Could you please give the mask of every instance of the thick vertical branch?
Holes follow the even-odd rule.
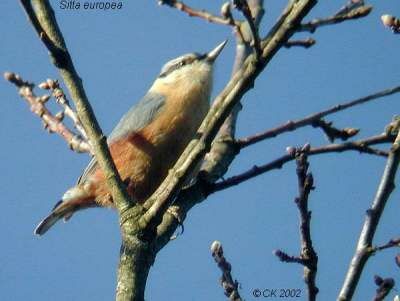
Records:
[[[367,214],[361,232],[356,249],[355,253],[352,259],[349,267],[342,287],[338,299],[339,301],[351,300],[353,296],[365,265],[371,254],[370,250],[372,246],[374,236],[387,201],[395,186],[395,178],[400,159],[400,134],[399,132],[391,148],[381,180],[374,199],[371,208],[367,210]],[[400,121],[397,120],[393,126],[397,132],[400,126]]]
[[[116,294],[116,301],[140,301],[144,300],[144,296],[148,274],[151,266],[155,259],[156,254],[152,245],[148,240],[142,239],[139,234],[131,230],[136,228],[134,224],[127,221],[122,227],[126,227],[126,229],[121,232],[130,234],[124,236],[121,248],[118,270]]]

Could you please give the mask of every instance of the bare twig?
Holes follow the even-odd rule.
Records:
[[[347,300],[351,300],[356,288],[365,265],[371,254],[370,250],[372,246],[374,236],[384,209],[387,202],[395,186],[395,178],[398,168],[400,160],[400,134],[399,130],[400,126],[400,119],[395,119],[390,125],[387,131],[392,133],[397,132],[395,140],[391,148],[382,177],[374,199],[370,209],[368,209],[364,223],[361,231],[356,250],[349,267],[339,295],[338,300],[342,301]]]
[[[244,44],[245,40],[244,35],[242,31],[242,26],[243,22],[235,20],[232,14],[231,10],[231,6],[229,2],[224,3],[221,7],[221,16],[218,16],[209,12],[191,7],[181,1],[169,0],[158,0],[159,5],[167,5],[171,7],[179,10],[187,14],[188,16],[200,18],[212,23],[229,26],[233,27],[234,31],[239,38],[239,42]]]
[[[173,8],[175,8],[183,12],[184,12],[191,17],[198,17],[207,21],[210,22],[218,24],[227,25],[232,25],[234,24],[230,24],[230,20],[228,20],[228,18],[221,17],[210,13],[204,10],[201,10],[195,9],[187,5],[181,1],[171,0],[160,0],[158,1],[159,5],[167,5]],[[241,24],[236,24],[239,25]]]
[[[344,13],[336,14],[330,17],[319,19],[315,19],[307,23],[302,24],[298,29],[298,31],[306,31],[312,33],[318,28],[322,26],[336,24],[341,23],[345,21],[352,20],[367,16],[372,10],[372,6],[361,6]]]
[[[331,114],[374,100],[400,92],[400,85],[392,88],[383,90],[348,102],[341,104],[335,106],[320,112],[313,114],[301,119],[293,121],[289,121],[284,124],[256,135],[236,140],[239,148],[243,148],[266,139],[274,137],[286,132],[293,131],[296,129],[313,124],[313,122]]]
[[[390,292],[393,288],[395,284],[395,282],[393,278],[384,278],[384,279],[377,275],[374,276],[374,280],[375,284],[379,287],[376,290],[376,294],[373,300],[376,301],[383,301],[384,299]]]
[[[260,39],[258,31],[258,27],[256,23],[255,22],[255,18],[253,18],[251,10],[247,1],[248,0],[233,0],[233,2],[236,8],[240,11],[241,11],[246,20],[249,27],[252,35],[252,41],[250,45],[252,46],[255,52],[256,56],[256,60],[259,61],[261,57],[262,52],[261,48]]]
[[[306,38],[308,39],[300,40],[290,40],[284,45],[286,48],[297,47],[309,48],[316,44],[316,40],[312,38]]]
[[[312,124],[313,127],[317,127],[322,129],[325,134],[330,142],[334,142],[335,139],[340,139],[344,141],[358,134],[359,133],[359,129],[353,128],[349,128],[339,129],[333,126],[332,127],[332,122],[327,122],[323,119],[316,119]]]
[[[307,155],[310,149],[310,145],[306,144],[303,148],[293,150],[296,161],[296,171],[298,182],[299,195],[295,198],[295,202],[298,208],[300,216],[300,229],[301,251],[299,256],[290,256],[280,250],[275,251],[275,255],[283,262],[298,263],[304,266],[304,280],[307,286],[308,296],[308,301],[315,301],[319,290],[318,289],[315,282],[318,263],[318,256],[313,247],[311,236],[310,224],[311,220],[311,212],[308,208],[308,200],[310,192],[314,189],[314,182],[312,174],[308,172],[309,164],[307,160]]]
[[[278,257],[278,258],[281,262],[292,263],[297,263],[303,265],[305,264],[304,260],[301,257],[297,256],[292,256],[283,251],[278,249],[273,251],[273,254]]]
[[[52,91],[52,94],[58,104],[63,107],[65,115],[69,117],[73,122],[74,126],[79,132],[82,137],[89,143],[86,132],[83,127],[79,118],[75,111],[72,109],[66,96],[64,92],[60,87],[58,81],[49,79],[48,80],[40,85],[38,86],[44,89],[48,89]]]
[[[349,0],[344,6],[340,8],[340,10],[334,15],[342,15],[347,14],[353,10],[364,5],[364,0]]]
[[[237,280],[233,280],[231,273],[232,267],[230,263],[226,259],[223,252],[223,248],[221,242],[217,241],[214,241],[211,246],[211,252],[214,259],[218,266],[222,272],[222,275],[220,281],[222,286],[224,290],[224,294],[228,297],[230,301],[241,301],[242,299],[238,291],[239,284]]]
[[[383,15],[381,18],[383,25],[390,28],[393,32],[394,33],[399,34],[400,32],[400,19],[395,17],[391,15]]]
[[[39,97],[33,93],[34,84],[23,80],[18,74],[7,72],[4,75],[5,79],[14,84],[18,89],[20,96],[26,100],[30,107],[31,111],[42,119],[45,129],[49,131],[49,133],[58,133],[68,144],[68,145],[72,150],[80,153],[85,152],[91,153],[91,148],[88,142],[80,136],[74,133],[65,126],[62,121],[65,113],[61,112],[54,116],[44,104],[49,100],[50,96],[46,95]]]
[[[308,294],[308,300],[314,301],[318,292],[315,281],[317,271],[318,257],[313,247],[310,228],[311,215],[311,211],[308,210],[308,200],[311,190],[314,189],[314,183],[312,174],[308,172],[309,165],[307,161],[307,156],[310,149],[310,145],[305,145],[298,153],[296,156],[296,164],[297,166],[296,171],[298,179],[299,195],[295,200],[299,210],[300,216],[301,255],[300,256],[304,263],[304,280],[307,286]]]
[[[281,157],[262,166],[256,166],[246,172],[223,181],[211,184],[207,181],[203,181],[200,176],[198,182],[194,185],[185,188],[181,191],[173,205],[175,213],[174,216],[170,214],[165,214],[162,222],[157,229],[158,242],[157,243],[157,251],[169,242],[170,238],[180,222],[184,221],[187,214],[193,206],[205,200],[207,196],[215,192],[232,187],[268,171],[281,168],[285,164],[293,160],[295,153],[294,148],[290,147],[287,150],[288,154]],[[340,144],[331,144],[327,147],[311,148],[308,155],[316,155],[320,153],[326,153],[338,151],[353,150],[365,150],[377,155],[386,156],[388,153],[369,147],[373,145],[392,142],[395,138],[388,132],[380,135],[353,142],[356,145],[349,145],[348,142]],[[217,165],[216,170],[221,171]],[[174,217],[178,215],[179,219]]]
[[[371,252],[375,252],[383,250],[394,247],[400,247],[400,238],[395,238],[390,240],[385,244],[371,248]]]
[[[246,40],[242,31],[242,22],[238,21],[235,20],[232,14],[231,7],[231,3],[229,2],[225,2],[221,7],[221,14],[224,19],[228,21],[228,25],[232,26],[234,28],[234,32],[236,36],[238,45],[239,44],[243,44],[247,41]]]
[[[393,141],[393,137],[389,136],[385,133],[383,134],[356,141],[348,142],[337,144],[330,144],[323,146],[310,149],[308,153],[309,156],[326,153],[350,151],[357,151],[361,153],[366,153],[386,157],[387,152],[372,148],[369,146],[384,143],[388,143]],[[212,184],[208,187],[208,193],[212,193],[232,187],[250,179],[272,170],[282,168],[283,165],[295,159],[295,152],[292,151],[292,147],[288,149],[288,154],[282,156],[266,164],[258,166],[254,166],[247,171],[219,182]]]

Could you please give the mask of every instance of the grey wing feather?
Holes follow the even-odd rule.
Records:
[[[159,94],[155,93],[147,93],[136,105],[132,106],[128,112],[123,116],[117,125],[110,134],[107,140],[109,144],[114,140],[119,139],[130,133],[141,130],[153,121],[156,115],[160,112],[163,107],[165,103],[165,97]],[[78,184],[82,182],[86,179],[87,175],[91,173],[97,165],[97,161],[93,157],[81,176],[78,180]]]

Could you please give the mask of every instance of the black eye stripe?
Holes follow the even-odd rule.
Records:
[[[159,77],[164,77],[176,70],[183,66],[184,65],[183,62],[178,62],[180,63],[175,64],[170,67],[164,72],[159,75]]]
[[[159,77],[164,77],[176,70],[188,64],[189,62],[190,61],[188,59],[185,59],[171,66],[164,72],[159,75]],[[191,63],[193,60],[190,62]]]
[[[162,72],[159,76],[159,78],[165,77],[176,70],[186,65],[191,64],[196,61],[198,61],[203,59],[208,55],[206,54],[201,55],[197,53],[195,53],[190,56],[182,57],[182,59],[174,64],[169,66],[168,67],[167,69]]]

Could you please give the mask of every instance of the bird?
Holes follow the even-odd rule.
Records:
[[[194,138],[201,123],[209,110],[213,79],[213,67],[216,59],[226,44],[226,40],[210,51],[202,54],[196,52],[183,55],[166,63],[146,94],[137,104],[132,106],[123,116],[107,138],[107,143],[113,160],[131,198],[138,203],[144,202],[158,187],[190,141]],[[57,202],[50,214],[41,221],[33,232],[39,236],[45,233],[58,221],[62,219],[66,221],[77,211],[92,207],[115,207],[103,173],[96,159],[92,158],[78,180],[76,185],[66,191],[59,202]]]

